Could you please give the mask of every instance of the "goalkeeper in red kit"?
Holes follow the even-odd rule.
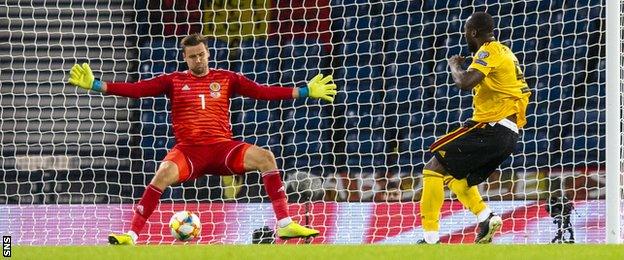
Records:
[[[157,206],[163,190],[169,186],[195,179],[205,174],[236,175],[252,171],[260,171],[265,189],[271,201],[277,220],[277,235],[284,239],[317,236],[319,231],[301,226],[289,217],[286,197],[277,164],[272,152],[263,148],[233,139],[229,119],[229,98],[236,94],[262,100],[282,100],[308,97],[332,102],[337,92],[331,76],[316,75],[305,87],[287,87],[259,85],[240,74],[225,70],[208,68],[209,52],[201,34],[192,34],[182,40],[183,57],[190,70],[161,75],[154,78],[133,83],[115,83],[96,80],[88,64],[74,65],[70,72],[69,83],[78,87],[108,94],[135,98],[164,95],[170,99],[173,126],[176,143],[163,160],[139,202],[134,209],[130,231],[125,234],[110,234],[108,239],[111,244],[133,245],[146,222]]]

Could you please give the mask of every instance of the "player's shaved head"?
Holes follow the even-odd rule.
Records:
[[[493,33],[494,26],[494,22],[492,16],[484,12],[476,12],[471,15],[468,19],[466,25],[468,29],[476,30],[477,34],[476,37],[481,37],[486,36]]]
[[[181,43],[182,45],[182,47],[183,51],[186,47],[195,46],[196,46],[200,44],[205,44],[205,42],[206,38],[202,35],[198,33],[193,33],[195,34],[191,34],[183,38]]]
[[[494,26],[494,22],[492,16],[484,12],[475,12],[468,18],[465,27],[465,36],[468,44],[468,48],[470,52],[476,52],[483,43],[489,41],[494,40],[494,36],[493,32]]]

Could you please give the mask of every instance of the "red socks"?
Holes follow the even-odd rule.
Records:
[[[163,191],[151,184],[146,188],[142,197],[138,204],[135,208],[131,224],[131,230],[138,235],[144,226],[147,220],[153,212],[158,204]]]
[[[284,219],[289,217],[288,210],[287,200],[284,187],[281,180],[280,174],[278,170],[273,170],[262,173],[262,177],[265,189],[272,203],[276,218],[278,220]],[[131,230],[137,234],[142,230],[147,220],[152,214],[159,202],[162,192],[163,191],[151,184],[146,188],[142,197],[135,209],[131,224]]]
[[[286,199],[285,189],[282,183],[279,171],[277,170],[273,170],[262,173],[262,177],[265,189],[272,203],[275,214],[277,221],[289,217],[288,212],[287,197]]]

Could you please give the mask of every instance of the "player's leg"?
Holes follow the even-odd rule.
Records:
[[[445,147],[446,151],[444,162],[451,172],[450,176],[445,177],[445,183],[463,205],[475,215],[479,224],[479,232],[475,240],[476,243],[491,243],[493,235],[501,228],[503,223],[501,218],[492,211],[483,200],[481,195],[478,190],[477,185],[485,181],[496,168],[512,153],[517,141],[517,134],[502,126],[488,124],[466,135],[456,142],[448,147]],[[455,174],[462,171],[464,169],[466,174]]]
[[[466,178],[459,180],[451,176],[447,176],[445,179],[445,183],[456,196],[463,206],[468,209],[476,216],[479,223],[479,232],[475,241],[478,243],[490,243],[495,232],[501,228],[502,224],[502,219],[495,213],[491,210],[483,200],[476,185],[472,186],[469,186]]]
[[[468,185],[468,178],[463,178],[459,179],[450,175],[444,176],[444,184],[455,194],[457,198],[463,206],[473,213],[477,218],[479,223],[485,221],[492,213],[491,209],[487,205],[483,200],[481,195],[476,185],[472,186]]]
[[[464,207],[471,211],[474,215],[478,215],[486,210],[491,212],[483,200],[478,190],[477,186],[468,186],[466,178],[459,180],[451,176],[445,176],[444,181],[451,191],[453,192]]]
[[[255,146],[251,146],[244,152],[244,167],[246,172],[253,171],[260,171],[265,190],[271,201],[278,221],[278,225],[282,226],[291,222],[288,212],[285,191],[281,179],[280,173],[277,166],[274,155],[271,151]]]
[[[430,150],[435,156],[428,161],[423,170],[423,188],[420,206],[421,220],[424,232],[424,238],[416,243],[423,244],[425,243],[430,244],[439,243],[439,226],[440,213],[444,200],[444,177],[450,174],[448,170],[440,160],[447,160],[446,155],[448,152],[447,148],[454,145],[454,143],[460,142],[461,138],[475,129],[475,125],[469,125],[457,129],[439,138],[431,145]]]
[[[470,174],[471,166],[474,162],[473,152],[478,152],[480,142],[476,136],[479,136],[482,128],[485,124],[469,121],[464,126],[453,131],[444,136],[439,138],[431,145],[430,150],[434,156],[425,166],[423,172],[423,191],[420,205],[421,217],[424,233],[424,239],[418,243],[437,243],[439,240],[439,224],[440,212],[444,199],[444,183],[446,176],[454,176],[458,179],[464,179]],[[460,201],[465,202],[462,197]]]
[[[444,199],[444,183],[448,186],[465,208],[469,209],[478,219],[480,230],[476,241],[479,243],[490,243],[494,233],[499,230],[502,225],[502,219],[491,210],[483,200],[476,186],[468,186],[466,177],[459,180],[449,175],[439,162],[435,156],[427,164],[423,172],[423,189],[420,207],[421,216],[424,233],[424,239],[418,242],[431,244],[439,242],[439,220],[440,212]]]
[[[423,172],[423,189],[420,204],[420,208],[421,220],[424,232],[424,239],[417,242],[430,244],[439,243],[439,221],[441,208],[444,201],[444,190],[443,177],[448,174],[434,156],[425,166]]]
[[[278,227],[277,234],[280,238],[287,239],[285,238],[306,237],[315,236],[319,234],[317,230],[306,228],[291,220],[288,213],[287,196],[286,198],[285,189],[281,180],[280,172],[277,166],[275,158],[271,151],[255,146],[250,146],[244,151],[243,162],[245,171],[257,171],[261,172],[263,183],[266,191],[272,203],[277,220]]]
[[[132,245],[136,243],[139,234],[147,221],[157,206],[163,190],[172,185],[179,182],[180,179],[185,179],[190,174],[186,160],[182,152],[174,148],[167,156],[161,164],[154,177],[146,188],[141,199],[135,208],[131,223],[131,230],[124,234],[109,234],[109,243],[116,245]],[[182,174],[184,178],[180,178]]]

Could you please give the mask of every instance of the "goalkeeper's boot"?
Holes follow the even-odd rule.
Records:
[[[132,237],[128,234],[111,234],[108,236],[108,240],[111,245],[135,245],[135,242]]]
[[[297,223],[293,221],[285,227],[281,227],[277,229],[277,236],[282,239],[299,238],[303,238],[314,237],[318,235],[320,231],[313,229],[312,229],[302,226]]]
[[[484,221],[479,224],[479,232],[475,240],[475,243],[482,244],[488,244],[492,242],[492,238],[495,233],[502,227],[502,221],[501,217],[494,213],[490,213],[490,216]]]

